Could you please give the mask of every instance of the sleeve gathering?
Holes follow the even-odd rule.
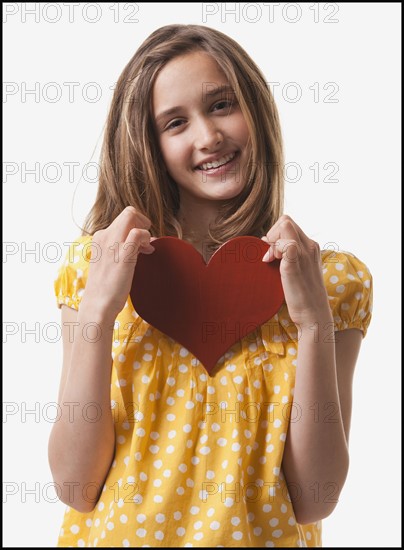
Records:
[[[80,302],[84,293],[89,268],[90,252],[91,236],[80,236],[74,242],[70,243],[65,259],[58,271],[56,279],[54,282],[54,288],[58,309],[64,304],[78,311]]]
[[[352,328],[361,329],[365,338],[372,316],[373,294],[373,281],[372,276],[367,266],[353,254],[349,252],[322,251],[323,274],[336,331]]]

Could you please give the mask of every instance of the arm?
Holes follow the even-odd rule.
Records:
[[[70,308],[62,306],[63,346],[63,367],[59,398],[62,415],[52,429],[49,444],[49,461],[53,476],[60,489],[59,497],[64,502],[81,512],[90,512],[97,502],[114,456],[115,437],[110,398],[112,357],[111,353],[114,321],[124,306],[131,288],[138,253],[151,253],[155,250],[150,244],[151,235],[147,229],[151,224],[150,220],[130,206],[120,213],[107,229],[98,231],[92,236],[92,243],[98,246],[96,258],[89,260],[88,273],[85,277],[85,290],[77,312]],[[67,323],[77,323],[72,339]],[[67,283],[63,292],[69,292]]]
[[[298,523],[311,523],[329,516],[337,505],[338,499],[347,476],[349,464],[348,444],[352,403],[352,387],[353,375],[362,340],[361,330],[355,329],[335,332],[335,343],[330,340],[330,328],[333,322],[332,316],[325,315],[319,326],[318,342],[314,342],[314,331],[302,329],[301,337],[299,341],[298,361],[294,397],[294,402],[301,406],[301,418],[296,422],[290,424],[286,442],[283,463],[283,469]],[[295,489],[300,488],[300,495]]]
[[[79,312],[62,305],[63,363],[63,368],[58,400],[61,413],[60,419],[54,424],[49,441],[49,462],[54,480],[60,489],[60,500],[81,512],[90,512],[97,501],[114,456],[115,435],[110,400],[111,367],[112,363],[111,352],[113,328],[100,318],[96,318],[87,308],[81,307]],[[83,327],[88,323],[95,323],[97,319],[102,331],[101,338],[97,340],[95,328],[91,331],[91,324],[83,332]],[[90,403],[96,403],[96,406],[86,406]],[[94,423],[89,420],[99,418]]]
[[[299,226],[287,215],[282,215],[263,238],[270,246],[262,261],[270,261],[275,258],[280,259],[280,271],[285,298],[291,320],[300,330],[294,396],[294,402],[301,414],[297,421],[290,421],[284,452],[282,467],[298,524],[311,523],[327,517],[334,509],[347,476],[349,464],[348,440],[351,411],[352,378],[362,339],[359,329],[348,329],[337,332],[333,342],[334,313],[329,300],[328,291],[332,289],[336,296],[331,296],[336,305],[346,303],[350,309],[353,304],[364,334],[369,320],[371,302],[364,302],[361,308],[362,293],[367,291],[367,300],[372,299],[367,289],[371,289],[371,278],[363,280],[362,264],[353,255],[336,257],[335,272],[332,276],[327,275],[328,286],[323,275],[329,271],[323,266],[321,249],[318,243],[308,238]],[[318,330],[315,339],[313,327],[317,324]],[[352,321],[353,308],[347,318]]]

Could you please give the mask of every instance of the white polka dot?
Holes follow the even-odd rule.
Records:
[[[201,529],[201,528],[203,524],[203,522],[202,521],[198,521],[193,524],[195,525],[193,525],[195,530],[197,530]]]
[[[127,523],[128,519],[128,517],[124,514],[123,513],[120,517],[120,522],[124,524]]]
[[[243,533],[240,531],[235,531],[232,535],[233,539],[237,540],[241,540],[243,536]]]
[[[220,438],[217,440],[217,444],[222,447],[223,447],[227,444],[227,440],[224,438]]]
[[[281,529],[278,529],[272,532],[272,536],[276,538],[280,538],[282,536],[283,532]]]
[[[179,364],[178,370],[182,373],[186,373],[188,371],[188,367],[186,365],[182,364],[180,366]]]
[[[220,527],[220,523],[217,521],[213,521],[210,525],[210,529],[214,530],[218,530]]]
[[[240,521],[241,521],[239,517],[234,516],[234,517],[231,518],[231,521],[232,525],[237,526],[239,525]]]
[[[80,529],[78,525],[75,524],[70,527],[70,531],[74,534],[77,534],[78,533]]]
[[[340,285],[336,287],[336,292],[339,293],[343,293],[345,290],[345,285]]]
[[[157,514],[155,518],[157,523],[163,523],[165,520],[165,515],[161,513]]]
[[[182,516],[181,512],[177,511],[173,514],[175,520],[180,520]]]
[[[107,529],[109,530],[113,530],[114,528],[114,523],[112,522],[108,522],[107,525]]]
[[[176,532],[178,536],[183,536],[185,533],[186,532],[184,528],[183,527],[179,527],[176,531]]]
[[[279,520],[277,518],[273,518],[269,521],[269,525],[272,527],[276,527],[279,523]]]
[[[138,530],[137,528],[136,534],[138,537],[143,538],[146,536],[147,532],[145,529],[141,528],[139,528]]]
[[[329,278],[331,279],[329,279],[332,284],[336,284],[339,280],[340,279],[336,276],[334,275]]]
[[[122,542],[123,547],[130,547],[130,541],[128,539],[124,539]]]

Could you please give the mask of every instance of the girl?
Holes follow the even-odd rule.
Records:
[[[352,254],[322,251],[288,215],[283,215],[282,142],[278,113],[261,71],[236,42],[216,30],[197,25],[170,25],[156,30],[140,47],[122,73],[115,90],[103,144],[98,196],[79,239],[74,243],[54,285],[62,312],[64,356],[59,401],[64,413],[53,428],[49,444],[49,463],[62,500],[67,506],[58,546],[231,546],[272,547],[321,546],[321,520],[333,512],[348,473],[352,380],[355,363],[371,318],[372,278],[366,266]],[[270,246],[262,261],[280,260],[280,271],[285,301],[275,317],[232,346],[219,360],[210,375],[188,350],[144,321],[133,309],[129,294],[137,262],[124,260],[135,253],[154,254],[153,238],[170,235],[190,242],[207,262],[219,245],[241,234],[260,237]],[[208,415],[203,404],[211,404]]]

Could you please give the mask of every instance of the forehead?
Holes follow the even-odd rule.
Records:
[[[199,99],[203,97],[204,91],[211,89],[213,86],[218,85],[228,84],[228,79],[215,61],[211,56],[204,52],[197,51],[176,57],[170,61],[162,68],[157,77],[152,91],[154,112],[155,110],[173,107],[173,101],[176,105],[189,100]]]

